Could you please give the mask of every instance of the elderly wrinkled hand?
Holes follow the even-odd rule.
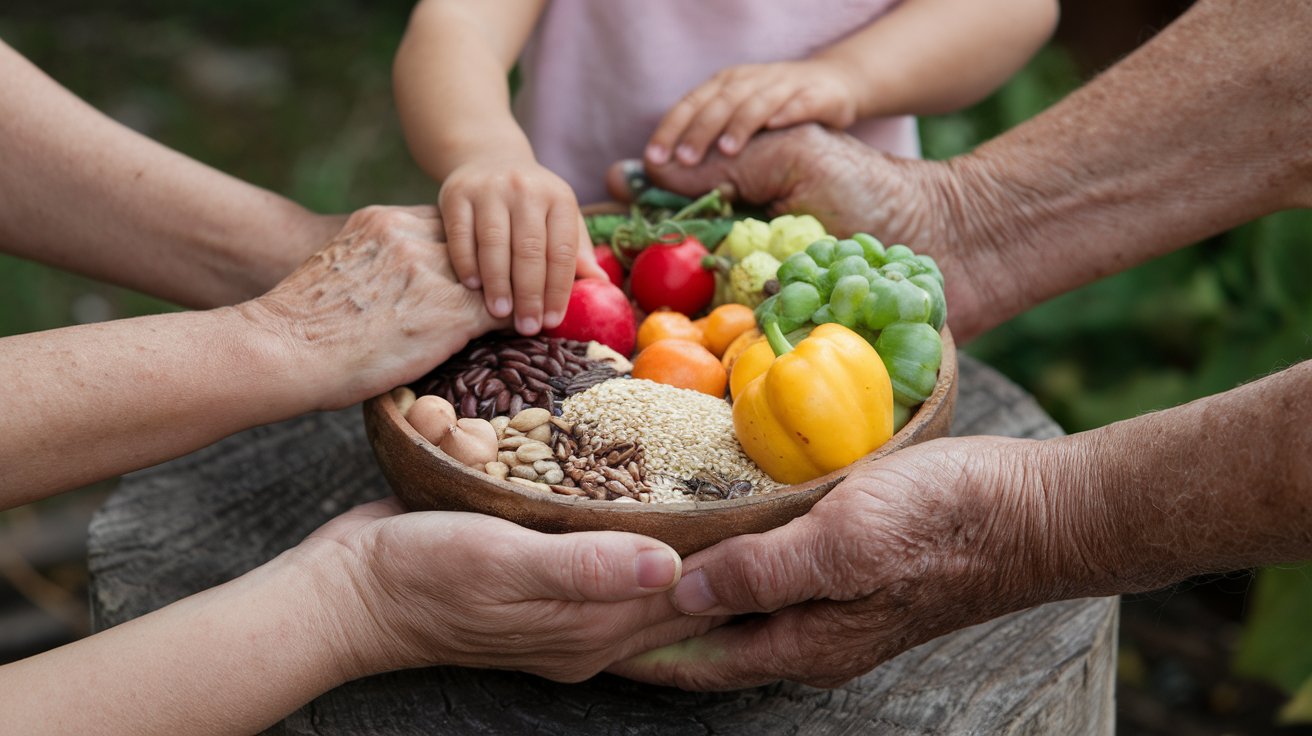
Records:
[[[721,690],[755,686],[783,679],[829,688],[863,674],[893,656],[941,634],[1062,596],[1056,589],[1086,579],[1060,530],[1047,527],[1050,499],[1038,480],[1022,471],[1037,442],[985,437],[941,440],[909,448],[855,472],[803,516],[771,532],[729,539],[684,561],[684,576],[671,596],[676,606],[687,613],[706,615],[769,613],[739,620],[689,640],[618,663],[611,671],[634,679],[693,690]]]
[[[993,324],[992,307],[1015,299],[1010,270],[997,243],[1007,241],[1004,230],[992,226],[996,219],[978,214],[978,203],[963,195],[980,176],[974,161],[935,162],[900,159],[872,148],[850,136],[811,124],[754,136],[739,154],[731,158],[713,152],[700,165],[688,167],[675,163],[646,167],[646,175],[654,185],[687,194],[697,194],[719,187],[735,200],[766,206],[771,213],[808,213],[820,219],[830,233],[844,237],[856,232],[869,232],[888,244],[903,243],[933,256],[945,273],[952,331],[965,341]],[[617,197],[624,195],[632,162],[619,162],[608,172],[608,186]]]
[[[268,293],[235,308],[254,324],[279,336],[308,401],[324,409],[345,407],[413,380],[451,356],[473,338],[508,322],[492,317],[484,307],[480,292],[469,290],[456,280],[444,242],[441,222],[434,207],[371,207],[353,214],[338,235]]]
[[[555,535],[534,532],[504,520],[476,514],[453,512],[406,512],[394,498],[360,506],[325,525],[296,549],[310,574],[321,580],[324,614],[333,618],[334,642],[343,669],[353,677],[394,669],[438,664],[521,670],[559,681],[575,682],[591,677],[616,660],[704,632],[717,621],[710,617],[686,617],[677,611],[664,593],[680,578],[680,560],[674,550],[657,540],[621,532],[590,532]]]

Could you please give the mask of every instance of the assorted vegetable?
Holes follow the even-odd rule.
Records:
[[[634,260],[631,272],[630,290],[639,306],[648,313],[664,307],[690,315],[700,312],[710,303],[715,290],[715,276],[703,267],[702,260],[710,254],[696,237],[687,236],[649,245]]]
[[[684,313],[667,310],[659,310],[648,315],[639,326],[637,336],[637,344],[636,348],[639,353],[657,341],[668,339],[684,340],[701,343],[703,339],[703,331]]]
[[[636,327],[633,313],[627,297],[621,289],[610,282],[598,279],[580,279],[574,282],[563,321],[555,328],[543,332],[547,336],[576,340],[582,342],[597,341],[625,356],[632,354],[635,339]]]
[[[601,265],[611,279],[577,281],[564,322],[549,335],[606,344],[623,360],[638,351],[618,372],[719,398],[731,397],[734,431],[745,453],[776,482],[800,483],[848,465],[885,443],[933,392],[943,355],[939,332],[948,317],[942,274],[934,260],[903,245],[887,246],[867,233],[841,239],[830,236],[815,217],[786,215],[767,220],[736,216],[717,191],[694,199],[652,189],[641,195],[628,213],[585,217]],[[495,443],[480,426],[462,427],[425,396],[410,409],[411,421],[431,429],[433,443],[451,442],[455,453],[477,460]],[[621,285],[625,284],[643,319],[639,326]]]
[[[785,259],[777,271],[779,292],[763,301],[755,311],[763,331],[775,324],[782,333],[802,334],[818,325],[837,323],[858,333],[876,348],[893,382],[895,397],[899,407],[897,429],[903,425],[914,407],[927,399],[935,384],[943,347],[938,333],[948,316],[942,275],[932,257],[917,254],[903,244],[886,247],[872,235],[858,234],[847,240],[821,239]]]
[[[623,288],[625,276],[625,270],[623,266],[610,248],[606,247],[594,249],[594,254],[600,268],[604,271],[611,282],[617,287]]]
[[[880,446],[893,435],[893,392],[887,371],[874,348],[854,331],[837,324],[820,325],[794,348],[784,336],[777,321],[766,326],[767,347],[773,354],[773,360],[759,362],[749,357],[760,345],[752,347],[735,365],[735,378],[745,383],[733,404],[734,430],[747,455],[775,480],[792,484],[801,483],[847,466]]]
[[[634,360],[632,374],[634,378],[641,378],[668,385],[701,392],[720,398],[724,396],[727,378],[725,369],[718,359],[700,343],[682,339],[667,339],[656,342],[639,353]]]

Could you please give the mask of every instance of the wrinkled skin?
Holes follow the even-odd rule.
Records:
[[[679,577],[679,558],[667,545],[641,536],[617,532],[592,532],[556,535],[534,532],[507,521],[478,514],[447,512],[405,512],[395,498],[363,505],[331,521],[308,538],[297,551],[307,554],[340,630],[338,641],[348,643],[342,667],[353,676],[392,669],[440,664],[527,671],[556,681],[577,682],[593,676],[614,660],[704,632],[717,622],[713,617],[687,617],[676,611],[664,593]]]
[[[619,663],[611,670],[630,678],[692,690],[723,690],[754,686],[785,679],[820,687],[834,687],[865,673],[895,655],[939,635],[1064,595],[1066,588],[1089,576],[1061,550],[1075,548],[1064,532],[1047,528],[1050,499],[1038,479],[1022,470],[1038,442],[982,437],[941,440],[909,448],[857,471],[801,517],[771,532],[729,539],[685,560],[684,577],[672,598],[683,611],[707,615],[773,612],[727,624],[702,636]]]
[[[353,214],[340,234],[265,295],[235,308],[256,325],[279,334],[299,369],[303,387],[323,409],[343,408],[413,380],[456,353],[470,339],[506,323],[487,314],[480,295],[457,282],[442,240],[442,225],[433,207],[393,208],[373,207]]]
[[[888,244],[903,243],[935,257],[945,275],[951,327],[958,340],[965,341],[991,325],[982,307],[1014,303],[1023,293],[1011,279],[1014,269],[1009,269],[1002,251],[994,245],[1009,238],[1004,226],[993,227],[988,202],[968,201],[960,195],[965,184],[985,175],[969,161],[933,162],[901,159],[876,150],[850,136],[811,124],[758,135],[732,159],[712,152],[699,166],[686,167],[676,163],[645,168],[653,184],[690,195],[721,187],[731,199],[764,206],[773,214],[808,213],[818,217],[829,232],[842,238],[856,232],[869,232]],[[607,183],[614,197],[627,198],[626,175],[633,165],[622,161],[610,170]]]

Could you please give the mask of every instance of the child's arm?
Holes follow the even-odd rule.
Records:
[[[527,138],[511,116],[507,75],[544,7],[545,0],[422,0],[414,11],[395,60],[394,83],[397,107],[410,149],[418,163],[442,185],[438,203],[443,218],[451,260],[460,280],[471,288],[484,287],[487,309],[500,318],[512,313],[512,290],[516,329],[529,335],[562,320],[575,272],[575,259],[590,260],[591,249],[572,190],[563,180],[537,163]]]
[[[734,66],[722,71],[695,89],[669,111],[650,140],[645,156],[651,164],[666,164],[672,156],[683,164],[697,164],[713,143],[726,155],[735,155],[754,132],[813,121],[844,129],[859,119],[907,114],[939,114],[964,107],[986,96],[1022,66],[1053,32],[1058,15],[1057,0],[906,0],[892,12],[837,43],[802,61]]]

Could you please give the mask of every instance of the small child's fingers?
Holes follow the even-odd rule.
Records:
[[[475,240],[472,205],[465,198],[453,196],[440,201],[441,220],[448,246],[448,255],[453,269],[458,280],[470,289],[479,289],[481,284]]]
[[[782,105],[768,120],[765,127],[772,129],[784,128],[806,122],[819,121],[819,111],[816,101],[807,90],[799,90]]]
[[[512,242],[510,271],[514,294],[515,329],[524,335],[533,335],[541,330],[545,283],[547,276],[548,233],[546,223],[548,215],[547,205],[530,196],[518,196],[511,208],[511,220]]]
[[[700,163],[707,151],[722,133],[738,106],[740,99],[726,94],[708,101],[685,130],[675,149],[675,156],[679,163],[689,167]]]
[[[474,223],[477,240],[477,254],[480,273],[483,284],[485,304],[492,315],[499,318],[508,316],[512,311],[510,271],[511,265],[510,239],[511,231],[510,214],[499,200],[483,200],[476,206]]]
[[[764,127],[767,121],[785,105],[792,95],[792,90],[783,84],[762,89],[759,93],[747,96],[733,113],[717,143],[718,148],[726,155],[736,155],[753,135]]]
[[[577,219],[577,228],[579,245],[576,257],[576,278],[586,278],[609,279],[609,275],[600,267],[595,253],[595,249],[588,234],[586,223],[581,213]]]
[[[580,234],[581,220],[577,206],[571,201],[553,203],[546,220],[547,232],[546,273],[544,297],[544,327],[551,328],[558,326],[563,319],[571,292],[582,247],[590,254],[590,245],[585,245],[586,229]],[[593,269],[600,270],[593,257],[592,263]]]
[[[667,112],[650,139],[643,157],[652,165],[663,165],[669,162],[676,146],[688,126],[707,103],[719,94],[721,85],[718,77],[710,80],[695,89],[678,102]]]

